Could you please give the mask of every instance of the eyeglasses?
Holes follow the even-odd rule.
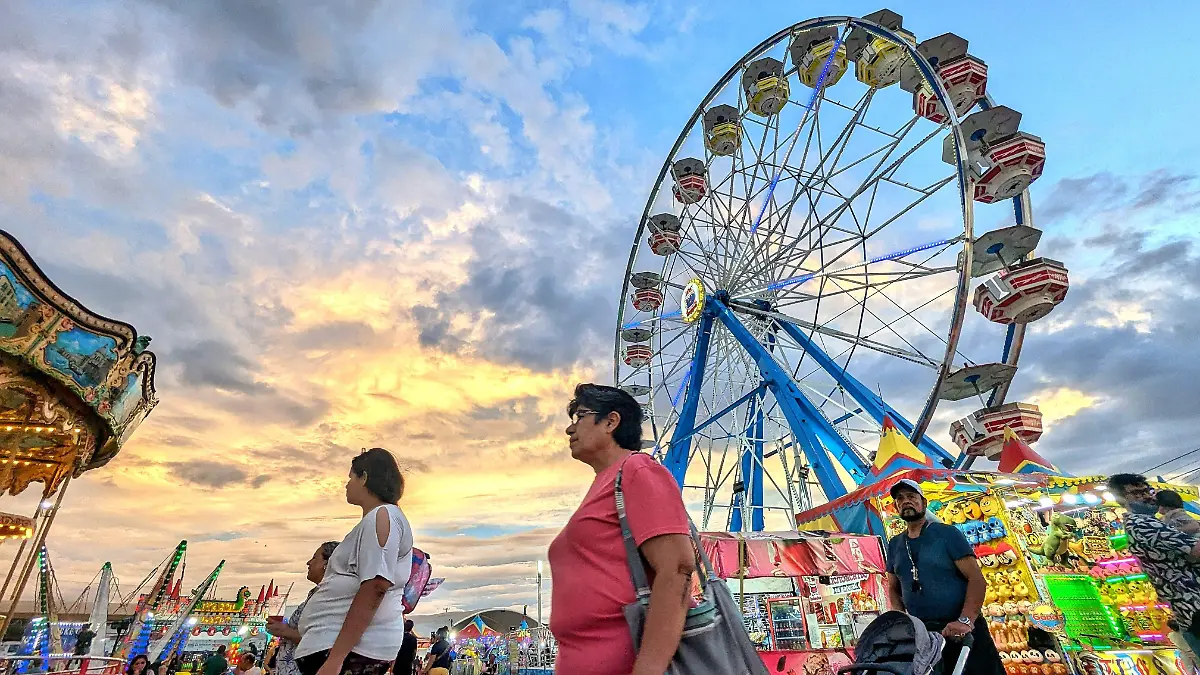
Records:
[[[580,408],[571,413],[570,416],[572,423],[577,424],[581,421],[584,416],[591,415],[599,415],[599,412],[587,409]]]

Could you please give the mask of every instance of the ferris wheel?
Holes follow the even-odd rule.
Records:
[[[995,103],[987,93],[988,69],[954,33],[918,42],[897,13],[883,10],[865,17],[826,17],[800,22],[768,38],[736,63],[700,102],[667,157],[646,203],[626,269],[614,347],[614,381],[642,402],[654,454],[671,470],[706,527],[740,530],[792,529],[796,512],[840,496],[868,478],[882,427],[889,420],[939,466],[961,465],[968,455],[992,454],[1003,421],[1028,440],[1040,434],[1040,416],[1032,405],[1004,403],[1018,362],[1026,324],[1047,314],[1067,293],[1067,275],[1060,262],[1031,257],[1042,232],[1034,228],[1027,187],[1041,175],[1046,152],[1042,140],[1019,129],[1021,113]],[[960,401],[983,407],[953,424],[954,444],[943,447],[927,434],[941,401]],[[983,234],[975,231],[976,204],[988,210],[982,222],[1004,224]],[[986,318],[963,339],[965,320],[973,304]]]

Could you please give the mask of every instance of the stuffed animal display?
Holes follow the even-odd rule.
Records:
[[[1026,600],[1019,602],[993,603],[985,607],[984,613],[989,622],[989,629],[992,639],[1000,653],[1005,672],[1009,675],[1067,675],[1069,670],[1061,655],[1055,650],[1040,651],[1030,648],[1028,641],[1028,631],[1031,625],[1032,604]]]
[[[938,515],[946,523],[953,525],[962,532],[973,546],[999,539],[1005,538],[1008,532],[998,515],[1001,507],[1000,500],[988,494],[980,499],[955,500],[944,505]]]
[[[1075,520],[1067,514],[1057,513],[1052,518],[1044,539],[1041,553],[1052,562],[1058,563],[1065,562],[1071,541],[1077,528]]]

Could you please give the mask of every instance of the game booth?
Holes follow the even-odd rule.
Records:
[[[886,427],[873,470],[873,480],[851,493],[796,516],[800,531],[838,531],[891,537],[905,529],[888,492],[898,480],[906,478],[919,482],[929,502],[930,515],[960,529],[974,546],[988,584],[984,612],[1009,675],[1065,675],[1070,672],[1091,675],[1167,675],[1188,674],[1167,635],[1168,606],[1158,600],[1152,585],[1129,552],[1116,504],[1101,478],[1067,476],[1031,449],[1013,430],[1005,428],[998,473],[937,468],[894,427]],[[1182,496],[1189,513],[1198,514],[1196,487],[1155,483],[1155,487],[1174,490]]]
[[[742,609],[744,623],[770,672],[827,673],[852,662],[853,647],[865,627],[887,607],[884,558],[880,537],[865,535],[825,535],[801,532],[768,533],[706,532],[699,536],[718,576],[725,578]]]

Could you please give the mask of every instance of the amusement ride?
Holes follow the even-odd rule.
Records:
[[[1046,156],[1043,141],[1023,129],[1021,113],[992,98],[987,63],[969,52],[967,39],[951,33],[920,40],[897,13],[883,10],[864,17],[824,17],[796,23],[763,41],[735,63],[701,100],[669,152],[646,202],[626,268],[615,335],[614,381],[643,403],[652,452],[671,470],[704,528],[749,531],[795,529],[795,516],[821,502],[835,500],[869,479],[874,452],[885,426],[893,425],[938,466],[967,468],[979,457],[997,458],[1006,426],[1028,443],[1041,435],[1041,415],[1035,405],[1006,402],[1028,324],[1047,315],[1068,293],[1067,270],[1060,262],[1034,256],[1042,232],[1035,228],[1029,187],[1041,175]],[[932,427],[954,420],[950,447],[935,440]]]
[[[56,286],[15,239],[0,230],[0,495],[16,497],[38,482],[42,489],[32,515],[0,513],[0,543],[6,544],[14,560],[0,587],[0,635],[6,630],[30,579],[43,574],[48,563],[45,541],[72,479],[110,462],[157,403],[154,386],[155,355],[146,349],[151,338],[138,335],[133,326],[93,313]]]

